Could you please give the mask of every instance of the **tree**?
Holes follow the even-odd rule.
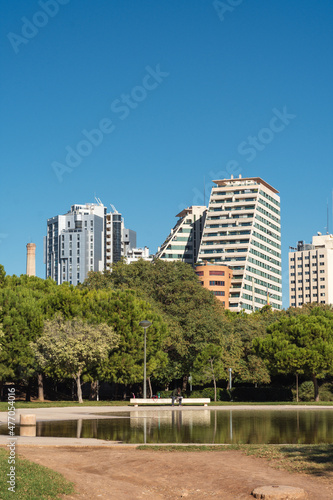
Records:
[[[223,310],[220,304],[211,292],[202,287],[195,273],[190,265],[180,261],[170,262],[164,262],[160,259],[153,262],[149,262],[141,260],[128,265],[123,262],[116,263],[110,272],[96,274],[90,273],[82,288],[104,288],[108,280],[110,287],[118,290],[131,289],[148,302],[154,310],[158,311],[168,326],[168,333],[165,339],[165,350],[168,354],[169,364],[164,373],[171,373],[171,379],[183,377],[183,389],[186,389],[187,381],[197,355],[205,344],[209,342],[219,342],[222,334],[225,319]]]
[[[209,343],[205,346],[197,356],[193,365],[193,382],[196,384],[205,384],[213,381],[214,389],[214,401],[217,401],[217,380],[218,380],[225,376],[225,372],[223,360],[223,348],[219,345]]]
[[[83,403],[81,387],[81,380],[82,374],[105,360],[108,356],[109,351],[117,347],[119,340],[119,336],[115,334],[113,329],[105,324],[90,324],[79,319],[64,320],[61,315],[57,315],[54,319],[45,321],[43,335],[31,346],[34,351],[38,365],[44,369],[58,376],[65,377],[73,377],[77,385],[77,394],[79,403]]]
[[[303,374],[313,379],[314,387],[314,397],[315,401],[319,401],[318,378],[322,378],[327,374],[333,374],[333,313],[329,310],[324,310],[318,307],[312,309],[310,314],[299,314],[295,316],[284,318],[268,327],[268,335],[264,339],[258,338],[253,341],[254,347],[259,355],[263,357],[270,365],[271,369],[278,373],[284,373]]]

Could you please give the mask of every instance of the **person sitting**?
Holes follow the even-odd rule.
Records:
[[[182,393],[180,387],[176,388],[178,389],[174,389],[174,392],[173,390],[171,398],[172,400],[172,406],[174,406],[175,399],[179,404],[179,406],[181,406],[183,397],[182,398]]]

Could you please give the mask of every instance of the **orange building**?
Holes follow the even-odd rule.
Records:
[[[203,286],[209,290],[221,301],[223,306],[227,309],[229,308],[229,292],[231,283],[232,273],[231,269],[223,265],[204,263],[202,264],[196,264],[195,271],[199,279]]]

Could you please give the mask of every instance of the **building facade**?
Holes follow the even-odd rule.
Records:
[[[121,214],[114,210],[108,214],[106,207],[100,202],[96,204],[90,203],[83,205],[73,205],[68,213],[50,218],[47,222],[47,234],[44,240],[44,262],[46,266],[46,277],[51,277],[59,284],[66,282],[75,285],[84,281],[90,271],[102,271],[121,259],[124,254],[124,248],[130,248],[129,243],[126,247],[124,240],[125,229]]]
[[[299,307],[306,303],[333,304],[333,235],[321,235],[319,232],[317,236],[313,236],[311,244],[307,244],[303,241],[299,241],[296,248],[291,248],[289,254],[289,305],[292,307]]]
[[[214,264],[205,263],[201,263],[195,267],[195,271],[202,285],[213,293],[216,297],[222,304],[224,308],[229,309],[229,295],[231,284],[232,275],[232,271],[226,266]]]
[[[127,265],[128,264],[138,261],[140,259],[148,261],[152,261],[153,260],[153,256],[149,254],[149,250],[148,246],[143,248],[132,248],[128,250],[125,257]]]
[[[199,261],[214,263],[228,266],[231,270],[233,275],[230,288],[229,305],[230,310],[237,311],[243,310],[250,312],[261,308],[268,303],[275,309],[282,309],[281,249],[280,202],[277,190],[260,178],[244,178],[243,177],[232,178],[212,181],[216,184],[212,189],[199,254]]]
[[[175,216],[179,218],[179,219],[162,245],[158,250],[154,258],[160,258],[169,261],[180,260],[194,266],[197,260],[205,219],[207,208],[204,206],[192,206],[185,209]]]

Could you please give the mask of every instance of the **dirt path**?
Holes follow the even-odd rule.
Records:
[[[156,452],[123,447],[99,448],[20,446],[19,454],[28,459],[56,470],[75,483],[77,495],[63,498],[93,500],[97,499],[108,500],[173,500],[184,498],[196,500],[213,499],[233,500],[254,499],[250,492],[257,486],[276,484],[300,487],[308,492],[309,500],[333,500],[333,479],[330,483],[327,478],[319,478],[307,475],[291,473],[273,468],[263,459],[245,456],[240,451],[184,452]]]

